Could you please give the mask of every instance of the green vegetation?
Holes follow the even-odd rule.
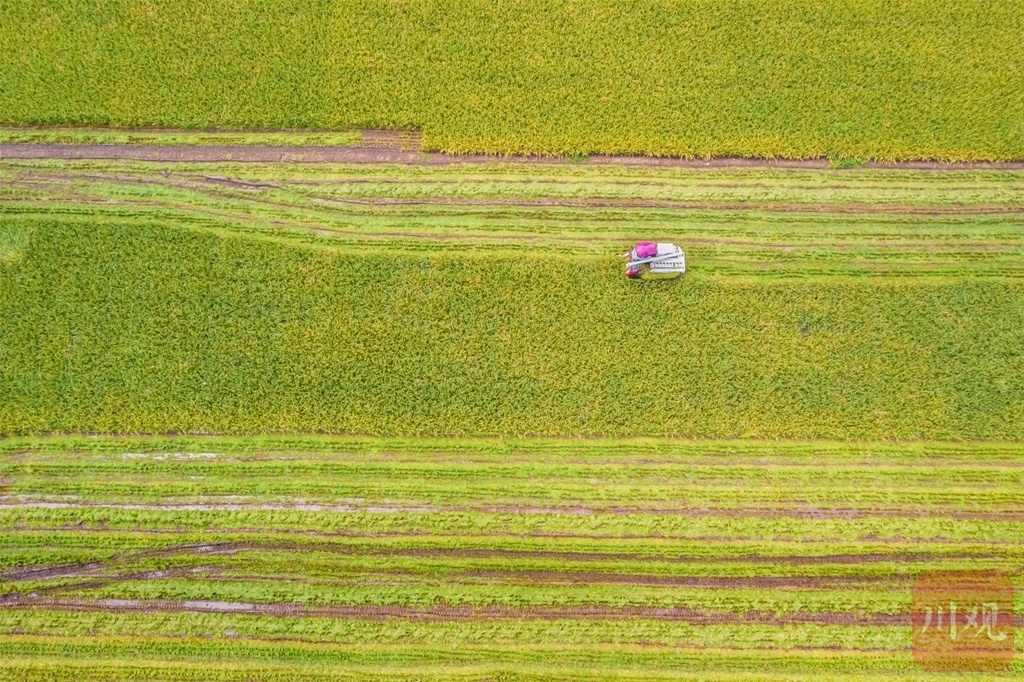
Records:
[[[225,145],[342,146],[359,144],[361,138],[361,132],[266,131],[259,132],[126,130],[106,129],[58,128],[0,128],[0,143],[69,144],[117,144],[169,146],[174,145]]]
[[[404,130],[363,140],[391,148],[552,155],[551,163],[460,163],[425,153],[412,165],[0,160],[0,680],[504,680],[938,680],[916,669],[910,649],[911,586],[922,570],[991,569],[1010,575],[1024,604],[1024,171],[871,169],[869,159],[1024,160],[1024,11],[1018,1],[742,0],[353,0],[165,0],[27,0],[0,4],[0,127],[0,143],[192,145],[353,145],[366,127]],[[603,154],[828,158],[822,170],[616,165],[592,156]],[[628,282],[619,253],[647,238],[683,245],[691,271],[673,282]],[[1024,674],[1019,654],[1006,677]]]
[[[622,167],[580,164],[335,165],[0,161],[0,435],[0,535],[0,680],[358,680],[843,679],[868,681],[922,679],[908,648],[910,588],[918,572],[935,569],[996,569],[1019,581],[1024,560],[1024,172]],[[627,282],[618,254],[641,237],[683,244],[691,270],[679,281]],[[52,432],[239,432],[245,436],[31,436]],[[263,435],[273,431],[338,432],[346,437]],[[624,439],[556,439],[537,435],[632,436]],[[666,435],[737,440],[660,439]]]
[[[0,364],[0,433],[316,431],[406,435],[677,435],[714,437],[1018,439],[1024,437],[1024,327],[1020,173],[631,169],[569,165],[506,169],[494,166],[277,168],[269,166],[7,162],[1,169]],[[692,271],[682,280],[644,286],[625,280],[615,253],[651,233],[686,246]]]
[[[907,654],[882,651],[839,653],[825,650],[808,653],[789,653],[782,657],[762,652],[654,646],[518,647],[511,649],[460,644],[445,651],[407,646],[291,645],[278,642],[270,647],[237,639],[225,642],[133,638],[130,642],[114,637],[77,638],[75,647],[62,646],[52,638],[20,637],[10,648],[12,656],[3,673],[16,680],[250,680],[279,680],[325,681],[344,680],[461,681],[484,682],[495,679],[523,681],[602,680],[699,680],[744,681],[752,679],[785,680],[806,676],[864,681],[941,680],[949,677],[920,674]],[[986,677],[963,676],[978,682]],[[283,662],[272,661],[274,655],[282,656]]]
[[[0,442],[0,479],[4,484],[0,521],[0,677],[16,679],[519,679],[686,679],[697,668],[702,679],[839,675],[861,680],[929,679],[916,671],[908,649],[910,584],[923,569],[994,568],[1018,576],[1024,556],[1024,448],[1018,444],[862,444],[655,440],[431,440],[308,437],[7,439]]]
[[[28,244],[28,240],[32,230],[32,226],[25,224],[20,225],[10,224],[0,225],[0,262],[7,260],[12,260],[20,256],[21,252]]]
[[[498,4],[481,0],[310,2],[304,0],[162,1],[22,0],[0,6],[0,123],[11,125],[93,125],[129,127],[350,129],[360,127],[421,127],[426,147],[459,152],[480,151],[580,155],[594,152],[692,156],[825,157],[836,159],[1020,159],[1024,154],[1024,53],[1019,48],[1024,12],[1017,0],[918,0],[896,4],[879,0],[759,0],[750,2],[711,0],[535,0]]]

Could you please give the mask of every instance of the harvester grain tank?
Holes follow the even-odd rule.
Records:
[[[628,278],[635,279],[657,279],[678,277],[686,271],[685,255],[682,249],[674,244],[668,243],[638,242],[633,249],[626,254],[627,259],[626,272]]]

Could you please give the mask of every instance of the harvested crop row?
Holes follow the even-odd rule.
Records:
[[[62,645],[54,638],[4,638],[13,656],[6,669],[22,678],[83,679],[239,680],[244,679],[291,680],[478,680],[513,674],[517,680],[603,680],[613,673],[617,679],[684,680],[713,679],[727,681],[749,680],[752,674],[771,675],[766,679],[783,679],[795,675],[843,675],[859,681],[942,678],[916,674],[908,652],[889,650],[855,651],[787,651],[782,655],[761,649],[725,649],[657,645],[567,646],[529,645],[505,648],[460,642],[444,649],[403,645],[352,646],[321,642],[313,644],[291,642],[259,643],[240,635],[222,642],[192,638],[170,639],[155,637],[133,639],[138,648],[116,637],[76,638],[74,646]],[[247,631],[246,624],[227,622],[223,624]],[[198,662],[202,668],[202,676],[193,674]],[[700,674],[687,673],[699,668]]]
[[[40,163],[9,162],[0,165],[0,205],[7,231],[31,229],[43,216],[66,221],[119,220],[143,228],[154,223],[220,229],[328,246],[420,253],[453,252],[519,254],[540,250],[591,257],[622,251],[626,244],[653,233],[687,245],[694,272],[712,276],[800,277],[828,275],[946,276],[975,275],[1002,276],[1024,274],[1021,220],[1022,175],[1017,172],[940,172],[872,170],[684,169],[547,167],[541,175],[525,165],[466,164],[456,169],[242,166],[236,164]]]
[[[1015,49],[1024,25],[1020,3],[928,0],[894,6],[879,1],[689,2],[532,0],[507,6],[476,0],[435,0],[413,4],[384,0],[353,3],[250,0],[232,3],[174,1],[148,5],[132,0],[105,3],[34,0],[4,7],[0,51],[0,121],[11,124],[340,129],[354,126],[419,127],[428,148],[469,151],[575,154],[595,152],[709,156],[1003,159],[1024,157],[1021,53]]]
[[[894,445],[860,455],[818,456],[811,463],[803,459],[816,448],[793,446],[757,464],[709,454],[713,447],[681,449],[680,454],[656,453],[604,454],[603,461],[552,459],[546,451],[512,458],[483,451],[472,457],[443,456],[444,469],[437,468],[439,457],[417,452],[368,453],[364,444],[353,442],[349,451],[330,453],[264,453],[255,458],[243,452],[88,453],[48,456],[40,452],[25,462],[12,461],[3,471],[11,479],[0,497],[0,509],[124,509],[178,512],[254,511],[366,513],[377,512],[591,515],[750,518],[934,518],[1021,521],[1024,504],[1024,474],[1011,457],[990,464],[986,458],[1000,451],[997,445],[964,446],[957,460],[941,462]],[[968,504],[963,498],[967,487],[972,490]]]
[[[109,677],[187,679],[186,662],[213,666],[205,679],[364,677],[371,669],[383,679],[479,677],[480,669],[505,671],[521,679],[592,679],[611,671],[624,676],[682,675],[694,666],[725,681],[760,672],[776,676],[849,674],[871,681],[904,677],[913,670],[908,648],[910,587],[921,570],[990,568],[1016,576],[1024,559],[1024,519],[997,522],[912,518],[838,519],[825,516],[847,503],[844,491],[826,483],[830,466],[841,476],[873,476],[896,497],[973,465],[989,475],[960,477],[954,511],[992,512],[1002,506],[982,493],[1012,487],[1024,449],[1018,444],[701,442],[639,439],[578,441],[410,440],[277,436],[256,438],[17,438],[0,441],[0,479],[4,482],[5,505],[0,514],[0,669],[10,676],[60,679],[88,669]],[[636,508],[627,516],[558,514],[553,508],[600,496],[608,507],[633,507],[637,492],[658,487],[665,472],[684,473],[696,489],[760,488],[788,516],[804,503],[781,492],[818,492],[819,518],[676,516],[664,510]],[[411,512],[448,479],[461,479],[486,508],[510,499],[532,499],[532,507],[455,514],[426,508]],[[200,512],[184,508],[229,484],[243,487],[247,481],[263,487],[246,491],[256,508]],[[284,466],[316,470],[318,510],[291,486]],[[59,494],[30,500],[44,479],[59,484]],[[192,488],[149,489],[148,481],[178,479]],[[293,505],[288,511],[257,508],[272,498]],[[1002,504],[1021,513],[1024,502],[1011,496]]]

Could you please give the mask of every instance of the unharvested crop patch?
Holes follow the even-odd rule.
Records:
[[[750,436],[812,438],[1021,438],[1021,276],[1024,272],[1021,171],[966,171],[634,168],[484,164],[443,167],[294,166],[179,163],[7,161],[0,169],[0,359],[0,433],[320,430],[343,433]],[[692,272],[680,282],[638,287],[624,280],[616,253],[650,235],[686,246]],[[856,516],[892,513],[892,501],[879,495],[831,512]],[[631,509],[553,506],[561,512],[629,514]],[[1011,518],[1011,510],[959,511],[980,520]],[[773,499],[759,501],[762,516],[776,514]],[[817,502],[808,498],[799,513],[814,517]],[[655,383],[641,367],[659,367]]]
[[[524,153],[566,155],[632,153],[659,155],[866,159],[1021,159],[1024,154],[1024,58],[1017,48],[1024,28],[1024,13],[1016,0],[922,0],[894,5],[878,0],[758,0],[753,2],[620,0],[530,0],[506,5],[480,0],[317,2],[290,0],[115,2],[24,0],[0,8],[0,124],[25,125],[342,130],[368,126],[422,129],[424,147],[459,152]]]

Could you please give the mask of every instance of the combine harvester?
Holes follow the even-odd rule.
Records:
[[[674,244],[668,243],[638,242],[632,250],[624,255],[627,257],[626,274],[630,279],[664,279],[677,277],[685,272],[685,255],[682,249]]]

